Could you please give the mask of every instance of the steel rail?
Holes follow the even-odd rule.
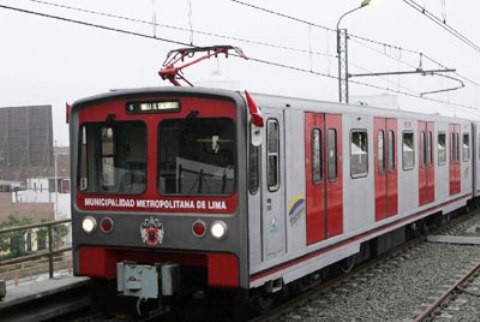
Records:
[[[424,321],[433,314],[451,294],[462,284],[466,281],[477,272],[480,268],[480,261],[470,271],[457,281],[451,286],[433,303],[429,306],[422,312],[416,316],[414,322],[419,322]]]

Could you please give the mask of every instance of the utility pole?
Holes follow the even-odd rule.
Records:
[[[58,218],[58,173],[57,171],[58,155],[56,147],[57,147],[57,143],[55,139],[54,144],[54,184],[55,194],[54,213],[54,220],[56,221]]]
[[[349,103],[348,78],[348,38],[347,29],[343,28],[337,30],[337,44],[338,66],[338,70],[339,92],[339,102],[344,103]]]

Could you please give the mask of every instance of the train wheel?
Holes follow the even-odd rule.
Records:
[[[450,214],[447,214],[442,216],[441,225],[444,225],[448,223],[451,219],[451,218]]]
[[[257,296],[256,296],[253,303],[254,309],[257,314],[262,314],[266,312],[271,309],[274,305],[278,297],[277,293],[264,293]]]
[[[421,234],[426,235],[428,234],[430,229],[428,221],[425,219],[423,220],[422,220],[420,224],[420,228]]]
[[[355,264],[355,259],[356,255],[354,255],[346,258],[340,262],[340,269],[341,269],[343,273],[348,274],[353,268]]]

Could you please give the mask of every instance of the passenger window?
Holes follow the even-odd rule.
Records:
[[[394,131],[390,130],[389,132],[388,139],[388,157],[389,155],[388,162],[388,171],[392,172],[395,168],[395,157],[396,159],[395,150],[395,136]]]
[[[335,129],[329,129],[328,132],[328,177],[330,181],[335,181],[337,177],[337,134]]]
[[[322,147],[321,142],[322,142],[320,129],[313,129],[312,132],[311,142],[312,148],[312,179],[314,184],[319,183],[322,179],[322,154],[321,156]]]
[[[270,118],[267,122],[267,179],[267,183],[269,191],[274,191],[278,190],[279,186],[279,132],[278,121]]]
[[[445,165],[446,161],[446,137],[445,133],[439,133],[438,136],[437,148],[438,152],[438,163],[441,167],[441,165]]]
[[[423,131],[420,132],[422,153],[421,156],[422,156],[421,163],[421,167],[424,168],[427,164],[427,148],[425,132]]]
[[[367,130],[354,130],[351,132],[350,145],[350,169],[352,178],[358,178],[367,176],[368,170],[368,161]]]
[[[463,161],[465,162],[470,160],[470,137],[467,132],[464,134],[463,135],[463,142],[462,149]]]
[[[403,158],[403,169],[406,170],[410,170],[414,168],[415,162],[415,156],[414,137],[414,133],[412,132],[403,132],[402,150]]]
[[[467,133],[463,135],[463,147],[462,145],[463,160],[464,162],[469,161],[470,157],[469,139],[469,133],[468,135]]]
[[[378,156],[377,155],[378,165],[378,172],[380,173],[384,173],[385,169],[384,158],[384,131],[382,130],[381,129],[378,133],[378,152],[377,150]]]
[[[433,136],[431,131],[428,131],[427,150],[427,164],[428,166],[432,166],[433,164]]]
[[[258,191],[259,187],[260,180],[259,179],[259,164],[260,166],[259,158],[260,154],[259,151],[260,147],[259,146],[255,146],[252,144],[250,144],[249,159],[249,190],[251,194],[255,194]]]
[[[458,133],[454,133],[456,132],[452,133],[451,134],[451,143],[452,141],[451,148],[451,156],[450,158],[453,163],[455,163],[459,161],[459,150]]]

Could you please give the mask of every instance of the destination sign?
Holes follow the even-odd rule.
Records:
[[[127,103],[127,113],[156,113],[175,112],[180,110],[180,103],[177,101],[152,101],[148,102],[131,102]]]

